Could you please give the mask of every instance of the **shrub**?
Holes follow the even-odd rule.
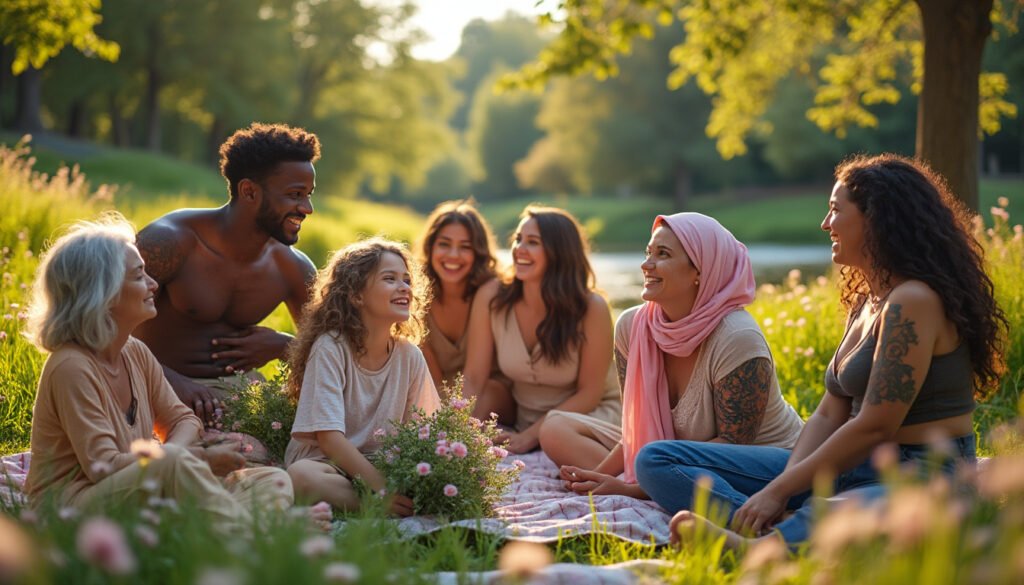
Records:
[[[291,430],[295,417],[296,405],[287,395],[283,389],[288,377],[288,368],[282,364],[273,378],[269,380],[248,377],[242,374],[236,376],[231,380],[232,391],[222,408],[217,421],[218,429],[228,432],[243,433],[258,439],[266,448],[271,462],[279,464],[283,463],[285,451],[289,442]]]

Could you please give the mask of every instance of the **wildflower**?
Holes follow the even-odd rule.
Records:
[[[1024,491],[1024,455],[1013,455],[1007,454],[989,459],[983,467],[979,466],[978,489],[982,495],[994,499]]]
[[[1008,222],[1009,216],[1008,212],[1004,209],[1000,207],[991,207],[990,211],[993,217],[1001,219]]]
[[[552,563],[554,556],[548,547],[540,544],[522,541],[514,541],[503,547],[499,555],[498,564],[499,570],[512,578],[525,579],[536,573]]]
[[[803,355],[806,357],[812,357],[815,353],[815,351],[813,347],[808,347],[804,350]]]
[[[349,563],[339,562],[334,562],[325,566],[324,571],[324,578],[329,581],[341,583],[353,583],[358,581],[360,576],[360,571],[357,566]]]
[[[1008,198],[1004,196],[1000,196],[997,200],[999,207],[1004,208],[1008,207],[1009,203],[1009,202]]]
[[[499,458],[503,458],[507,457],[508,453],[506,449],[497,446],[493,446],[490,451],[494,457]]]
[[[770,327],[774,322],[774,320],[770,317],[766,317],[762,322],[765,327]]]
[[[430,434],[430,429],[429,424],[419,428],[418,435],[419,439],[424,440],[428,439]]]
[[[456,486],[452,484],[446,484],[443,489],[443,494],[448,497],[453,497],[458,494],[458,490]]]
[[[744,570],[751,571],[756,571],[786,559],[788,555],[786,547],[782,540],[777,538],[767,538],[758,541],[749,551],[744,557],[742,565]]]
[[[86,561],[113,575],[126,575],[135,571],[136,565],[136,560],[125,539],[124,533],[120,526],[105,518],[95,517],[84,522],[78,531],[76,539],[77,550],[80,556]]]
[[[483,426],[483,422],[479,419],[475,417],[470,417],[469,422],[471,426],[475,429],[479,429]]]
[[[439,456],[447,456],[449,452],[449,448],[444,444],[438,444],[435,450],[435,454]]]
[[[417,473],[421,476],[425,476],[431,473],[431,464],[424,462],[420,462],[416,467]]]
[[[141,482],[140,487],[145,491],[152,494],[156,494],[160,490],[160,486],[159,482],[155,479],[151,478],[147,478]]]
[[[849,546],[866,542],[878,534],[880,527],[880,521],[879,510],[875,507],[863,507],[857,502],[848,499],[837,506],[819,522],[812,536],[813,547],[817,555],[824,559],[837,559]]]
[[[469,404],[469,400],[460,397],[456,397],[451,400],[451,406],[456,409],[459,410],[466,408]]]
[[[142,508],[139,513],[141,519],[154,525],[159,525],[161,521],[159,514],[153,510],[149,508]]]
[[[932,498],[926,489],[918,486],[902,488],[894,493],[889,500],[888,513],[886,517],[886,531],[890,536],[890,540],[895,547],[905,549],[914,545],[930,533],[937,518],[937,511]]]
[[[150,548],[155,548],[159,543],[159,538],[156,532],[149,526],[145,524],[139,524],[134,527],[133,531],[139,542]]]
[[[300,551],[302,555],[308,558],[314,558],[326,555],[333,549],[334,543],[333,539],[324,535],[317,535],[306,539],[300,545]]]
[[[439,442],[444,441],[447,439],[447,432],[443,430],[442,430],[437,433],[438,440]]]
[[[468,454],[468,450],[467,446],[463,443],[459,442],[451,443],[451,451],[456,457],[461,458],[465,458]]]
[[[158,441],[151,439],[136,439],[131,444],[129,451],[141,459],[160,459],[165,455],[162,446]]]
[[[68,506],[70,507],[63,507],[58,510],[58,518],[63,521],[69,521],[74,519],[79,516],[79,512],[76,508]]]
[[[0,331],[0,341],[5,340],[7,337],[7,333],[4,331]]]
[[[110,464],[104,461],[94,461],[90,467],[93,473],[97,475],[105,475],[111,472],[111,468]]]
[[[795,323],[796,327],[803,327],[807,324],[806,318],[802,317],[800,317]]]
[[[281,430],[282,428],[282,423],[278,421],[273,421],[270,426],[272,430]]]
[[[525,462],[519,459],[517,459],[513,461],[513,465],[520,471],[524,470],[527,466]]]
[[[380,440],[386,437],[386,431],[382,428],[378,428],[373,432],[373,436],[375,440]]]
[[[3,315],[3,319],[6,320],[10,320],[14,319],[14,315],[8,313]]]

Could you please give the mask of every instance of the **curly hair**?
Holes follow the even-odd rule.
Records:
[[[940,296],[947,318],[954,323],[960,336],[969,348],[974,375],[976,397],[983,398],[996,386],[1005,366],[1001,349],[1009,323],[995,300],[993,283],[984,270],[984,250],[970,232],[970,213],[950,192],[944,179],[921,161],[893,154],[875,156],[858,155],[841,162],[835,170],[835,179],[848,189],[850,200],[865,217],[865,253],[871,264],[871,275],[887,288],[893,278],[921,280]],[[841,302],[848,311],[858,309],[868,297],[867,273],[845,265],[840,271]]]
[[[495,277],[497,272],[494,251],[496,247],[493,233],[486,221],[475,207],[475,201],[471,198],[462,200],[448,201],[439,204],[426,220],[427,228],[415,246],[417,258],[422,265],[431,287],[433,298],[437,298],[441,291],[440,279],[430,260],[432,250],[440,231],[446,226],[456,223],[463,226],[469,234],[474,256],[473,263],[468,276],[463,299],[468,301],[482,285]]]
[[[58,238],[46,252],[36,272],[26,334],[39,349],[52,352],[65,343],[73,342],[96,352],[111,344],[118,333],[110,310],[118,301],[124,282],[126,270],[125,252],[135,244],[135,231],[131,224],[117,212],[106,212],[96,221],[80,221],[71,226],[65,234]]]
[[[424,314],[430,300],[430,294],[420,267],[405,245],[378,237],[373,237],[352,244],[334,253],[327,265],[318,274],[310,301],[304,306],[295,340],[289,345],[287,360],[291,372],[286,386],[287,392],[292,399],[298,400],[309,354],[314,343],[322,334],[331,334],[335,339],[347,342],[356,356],[365,355],[368,331],[356,301],[367,286],[387,252],[403,258],[411,276],[412,297],[409,308],[410,316],[408,320],[392,325],[391,336],[406,339],[415,344],[419,342],[424,330]]]
[[[224,142],[219,149],[220,163],[220,172],[227,182],[231,201],[235,201],[239,182],[246,178],[261,183],[272,173],[277,165],[282,162],[316,162],[320,156],[320,144],[317,136],[300,128],[295,128],[281,124],[252,123],[248,128],[237,131]]]
[[[558,208],[530,205],[520,215],[521,219],[533,218],[537,224],[548,266],[541,281],[541,295],[547,311],[536,332],[542,356],[557,364],[568,357],[570,348],[579,346],[584,340],[581,324],[587,309],[589,294],[595,289],[595,276],[588,258],[589,245],[582,227],[570,213]],[[523,298],[523,282],[510,275],[502,282],[490,308],[495,311],[510,311],[515,303]]]

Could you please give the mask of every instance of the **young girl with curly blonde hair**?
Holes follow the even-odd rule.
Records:
[[[360,499],[353,482],[357,478],[377,493],[385,490],[385,478],[367,459],[380,446],[373,431],[389,427],[392,421],[406,421],[415,406],[430,414],[440,403],[423,355],[416,345],[423,331],[423,313],[429,301],[424,277],[404,245],[374,237],[349,246],[337,252],[318,276],[312,299],[305,307],[299,331],[289,355],[292,372],[286,389],[299,402],[285,461],[300,501],[326,501],[341,510],[357,510]],[[398,516],[412,515],[412,500],[400,494],[391,494],[387,505]]]

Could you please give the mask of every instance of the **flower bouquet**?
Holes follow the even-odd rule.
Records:
[[[288,369],[282,365],[275,376],[270,380],[266,380],[238,375],[230,381],[231,390],[226,402],[217,413],[216,429],[226,432],[230,439],[235,432],[251,436],[266,448],[270,462],[277,463],[283,462],[296,412],[296,406],[283,390],[288,377]],[[243,438],[243,445],[247,448],[246,442]]]
[[[473,401],[462,398],[460,390],[444,388],[445,401],[437,411],[428,416],[419,409],[407,423],[397,423],[390,432],[378,428],[375,434],[381,445],[371,461],[386,478],[388,492],[401,494],[412,498],[416,515],[433,515],[452,520],[490,516],[504,491],[518,476],[524,464],[517,459],[512,465],[505,464],[506,450],[492,444],[498,432],[495,420],[482,421],[471,416]]]

